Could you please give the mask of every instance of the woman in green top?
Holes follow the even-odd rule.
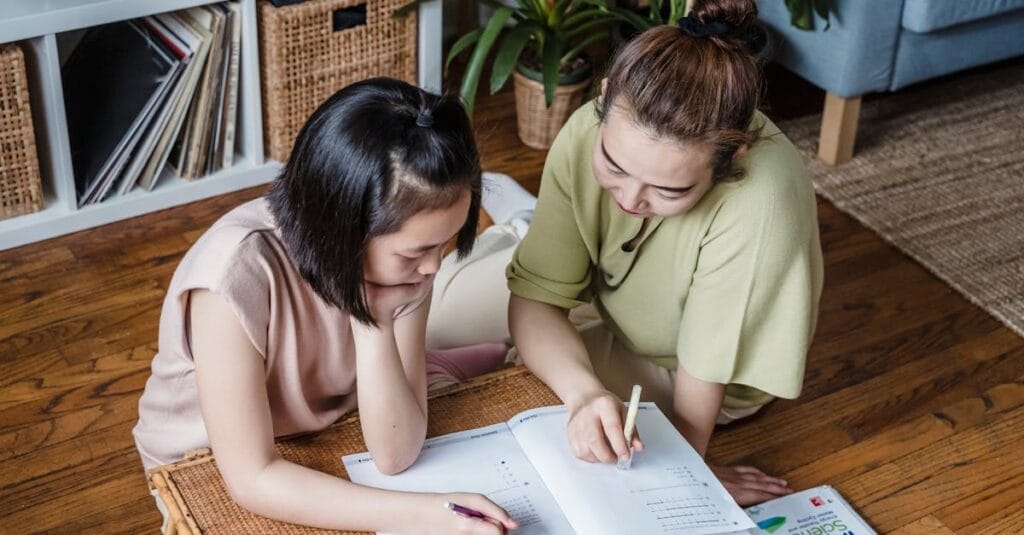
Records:
[[[639,35],[622,49],[602,85],[602,97],[578,110],[559,134],[547,158],[533,222],[508,267],[510,330],[523,362],[569,406],[568,440],[577,458],[610,463],[629,453],[622,431],[622,400],[633,383],[643,383],[645,399],[657,401],[696,450],[704,455],[715,425],[752,414],[775,397],[795,398],[800,392],[807,351],[813,336],[823,275],[813,189],[798,153],[774,124],[756,110],[761,89],[760,72],[745,39],[757,17],[753,0],[698,0],[679,27],[660,26]],[[750,467],[713,467],[728,490],[744,506],[791,492],[786,483]],[[569,318],[568,310],[592,302],[600,314],[600,326],[580,332]]]

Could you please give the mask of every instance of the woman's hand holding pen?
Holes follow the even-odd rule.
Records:
[[[422,523],[415,526],[413,532],[440,535],[461,534],[499,535],[519,527],[506,511],[481,494],[463,493],[450,493],[448,494],[423,494],[421,504]],[[478,514],[484,517],[479,519]]]
[[[601,390],[582,397],[570,407],[570,417],[567,428],[567,432],[571,450],[576,457],[587,462],[598,462],[614,464],[620,460],[629,458],[630,453],[624,433],[625,407],[619,398],[607,390]],[[641,451],[643,446],[638,433],[634,433],[631,445],[635,451]]]

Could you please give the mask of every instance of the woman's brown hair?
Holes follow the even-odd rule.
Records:
[[[647,30],[626,44],[616,57],[609,71],[603,97],[598,109],[602,121],[617,104],[629,111],[635,124],[655,136],[684,143],[703,143],[712,147],[713,178],[717,181],[738,175],[732,164],[734,155],[740,148],[752,145],[761,132],[749,128],[763,91],[760,68],[750,49],[750,36],[756,33],[757,10],[754,0],[695,0],[689,16],[678,26],[660,26]]]

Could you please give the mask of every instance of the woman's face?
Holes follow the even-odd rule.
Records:
[[[408,218],[398,231],[373,238],[367,243],[363,275],[366,282],[384,286],[421,283],[433,277],[439,268],[446,244],[455,238],[467,218],[471,199],[470,193],[467,189],[454,204],[446,208],[420,212]]]
[[[642,218],[654,216],[670,217],[684,213],[691,209],[713,185],[711,161],[712,151],[708,146],[699,143],[681,144],[675,141],[655,139],[634,124],[628,109],[616,104],[602,123],[592,158],[593,172],[598,183],[614,200],[622,211],[630,216]]]

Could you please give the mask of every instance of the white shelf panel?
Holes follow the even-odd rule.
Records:
[[[442,93],[442,40],[443,28],[441,0],[429,0],[421,3],[418,10],[418,85],[425,90],[436,93]]]
[[[38,153],[44,188],[53,191],[59,200],[69,211],[74,209],[75,186],[73,177],[61,78],[58,57],[59,53],[54,35],[50,34],[28,41],[25,50],[31,59],[29,68],[30,90],[34,98],[32,112],[37,141]]]
[[[0,221],[0,251],[21,245],[113,222],[210,197],[267,183],[273,180],[282,166],[272,161],[258,166],[247,160],[240,160],[234,166],[210,176],[190,182],[166,173],[152,192],[137,190],[122,197],[113,198],[101,203],[70,211],[63,203],[52,202],[41,211],[36,213]]]
[[[0,43],[4,43],[14,41],[93,26],[206,4],[212,0],[151,0],[147,1],[133,0],[0,0]]]

